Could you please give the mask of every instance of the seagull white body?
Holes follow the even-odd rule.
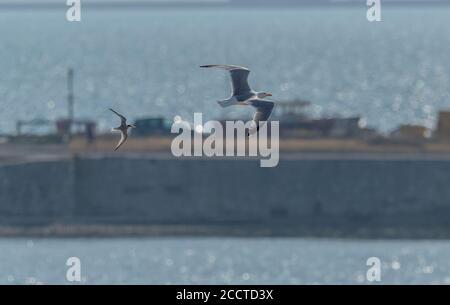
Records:
[[[120,131],[121,135],[121,138],[119,142],[115,148],[114,151],[116,151],[124,144],[128,137],[128,129],[131,128],[136,128],[134,127],[136,126],[127,124],[127,120],[125,117],[114,110],[110,108],[109,109],[109,110],[116,114],[121,120],[121,125],[118,127],[111,129],[114,131]]]
[[[231,78],[232,94],[230,98],[218,102],[223,108],[235,105],[247,105],[256,108],[256,112],[253,118],[253,120],[256,125],[256,131],[259,131],[259,123],[267,121],[271,114],[275,103],[271,101],[264,100],[264,98],[272,96],[272,94],[264,92],[256,92],[249,87],[248,80],[248,76],[251,71],[244,67],[229,65],[205,65],[200,68],[217,68],[229,71]]]

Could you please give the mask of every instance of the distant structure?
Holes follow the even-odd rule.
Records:
[[[396,139],[411,140],[423,140],[427,138],[428,133],[429,129],[424,126],[418,125],[411,125],[407,124],[405,125],[401,125],[395,130],[391,133],[391,136]]]
[[[47,130],[54,126],[54,122],[50,120],[45,119],[41,119],[37,118],[39,119],[25,120],[18,120],[16,124],[16,134],[19,136],[23,136],[21,135],[27,134],[26,129],[24,133],[24,128],[26,127],[30,127],[34,131],[43,129],[47,129]]]
[[[67,96],[67,105],[68,109],[67,118],[56,120],[56,129],[58,134],[67,140],[69,140],[72,134],[72,129],[73,125],[81,126],[85,124],[86,129],[95,130],[95,123],[91,122],[75,122],[74,117],[74,72],[72,68],[69,68],[67,75],[67,87],[68,91]],[[17,121],[16,126],[16,132],[18,136],[24,135],[24,127],[32,127],[33,130],[45,128],[48,129],[55,126],[55,122],[50,120],[44,119],[37,118],[29,120],[21,120]]]
[[[88,142],[89,143],[93,142],[95,137],[96,123],[92,121],[88,120],[76,120],[74,111],[75,105],[74,82],[74,72],[73,68],[69,68],[67,75],[67,105],[68,109],[67,118],[60,119],[56,121],[56,126],[58,135],[62,136],[64,140],[69,141],[73,134],[84,134]]]
[[[153,118],[144,118],[135,120],[134,124],[136,128],[133,135],[138,136],[142,136],[163,135],[167,135],[171,133],[171,123],[172,122],[160,117]]]
[[[361,117],[358,116],[345,118],[334,117],[314,119],[309,117],[305,110],[309,106],[311,105],[311,102],[297,99],[292,101],[282,102],[277,103],[275,113],[271,119],[280,121],[280,134],[289,137],[332,137],[336,138],[359,137],[359,138],[367,136],[374,133],[364,127],[364,122]]]
[[[437,128],[435,134],[436,137],[442,140],[447,139],[445,140],[450,140],[450,111],[440,111],[438,114],[438,119]]]
[[[69,123],[67,132],[69,137],[71,136],[72,123],[74,122],[74,88],[73,84],[74,80],[74,72],[72,68],[69,68],[68,73],[67,81],[68,95],[68,121]]]

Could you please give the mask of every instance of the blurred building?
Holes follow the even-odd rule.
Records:
[[[144,118],[136,120],[134,124],[136,128],[133,132],[134,135],[139,136],[163,135],[171,134],[171,128],[172,122],[163,118]]]
[[[326,137],[343,138],[354,137],[358,138],[365,137],[367,131],[364,127],[364,122],[361,117],[358,116],[345,118],[335,117],[313,119],[309,117],[306,110],[311,104],[310,102],[301,100],[295,100],[293,101],[277,103],[274,115],[271,119],[280,121],[280,135],[287,137]]]
[[[406,124],[408,125],[401,125],[395,130],[390,134],[393,138],[409,140],[423,140],[427,138],[428,133],[429,129],[424,126],[418,125],[410,125]]]
[[[450,111],[440,111],[438,115],[438,119],[437,128],[435,132],[435,137],[442,139],[445,139],[450,140]]]
[[[62,137],[69,135],[84,135],[88,142],[93,142],[95,138],[96,126],[96,122],[88,120],[76,120],[64,119],[60,119],[56,121],[57,133]]]

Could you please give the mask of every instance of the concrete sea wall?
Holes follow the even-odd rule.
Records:
[[[296,158],[282,159],[277,168],[259,168],[259,161],[226,159],[219,160],[205,159],[117,158],[85,158],[63,161],[34,163],[0,166],[0,226],[23,226],[59,224],[166,225],[194,225],[242,228],[256,227],[296,235],[339,232],[398,230],[432,231],[439,235],[450,234],[450,160],[428,160],[368,159],[361,160],[331,159],[320,160]]]

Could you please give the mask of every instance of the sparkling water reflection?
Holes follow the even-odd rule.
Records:
[[[89,284],[274,284],[366,284],[366,262],[369,257],[378,257],[381,261],[381,284],[411,283],[434,284],[450,284],[450,241],[367,241],[304,239],[239,239],[217,238],[170,238],[136,239],[125,239],[0,239],[0,284],[18,283],[33,284],[66,284],[66,259],[75,256],[81,258],[82,282]]]
[[[388,131],[403,122],[424,124],[433,127],[436,111],[450,106],[450,9],[445,7],[432,9],[412,8],[383,9],[383,22],[371,23],[366,20],[366,7],[327,9],[298,8],[286,10],[253,10],[251,15],[247,10],[128,10],[84,11],[81,24],[67,23],[64,11],[0,11],[0,106],[2,110],[0,133],[14,130],[16,120],[40,117],[52,119],[66,115],[66,69],[72,65],[76,71],[77,116],[99,120],[101,130],[109,129],[115,121],[105,109],[111,107],[126,111],[130,118],[161,115],[171,119],[176,115],[191,118],[194,111],[203,112],[206,119],[222,117],[224,111],[213,102],[228,95],[228,90],[223,86],[229,82],[225,73],[200,70],[198,66],[206,63],[229,63],[245,65],[253,70],[251,81],[256,90],[266,90],[274,93],[274,98],[280,100],[303,98],[316,103],[311,109],[312,115],[364,115],[368,124]],[[249,110],[238,108],[227,111],[227,115],[247,114]]]

